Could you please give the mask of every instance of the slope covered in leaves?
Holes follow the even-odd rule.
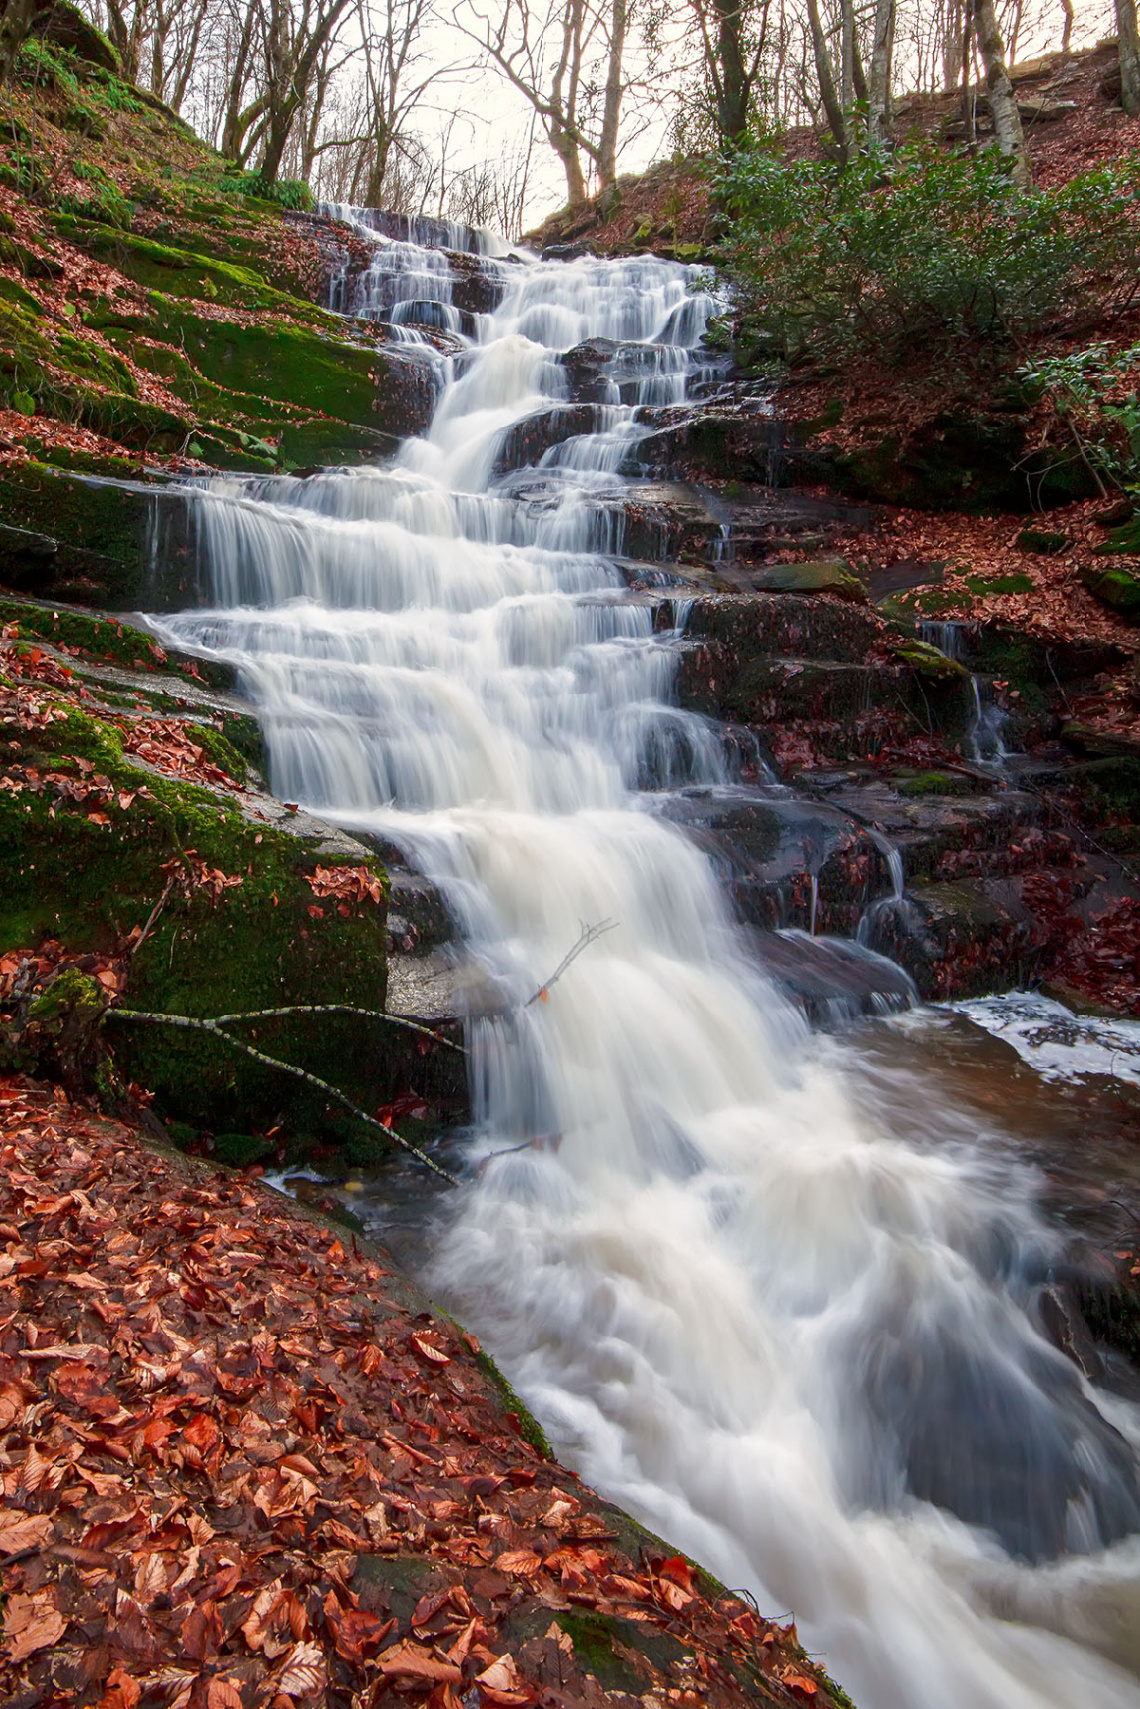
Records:
[[[389,1273],[381,1255],[359,1251],[261,1186],[146,1149],[134,1132],[29,1081],[0,1079],[0,1570],[5,1598],[0,1697],[9,1706],[49,1703],[117,1709],[246,1709],[427,1700],[435,1709],[524,1709],[530,1705],[674,1704],[689,1709],[844,1701],[797,1648],[794,1629],[771,1624],[554,1465],[473,1339]]]

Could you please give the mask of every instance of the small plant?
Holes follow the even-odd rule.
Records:
[[[1070,433],[1077,450],[1104,490],[1109,485],[1132,489],[1140,488],[1140,343],[1116,350],[1103,340],[1063,356],[1055,356],[1027,362],[1018,370],[1018,379],[1047,399]]]
[[[285,208],[296,211],[306,211],[314,207],[314,199],[308,184],[301,180],[287,179],[268,181],[258,172],[247,171],[227,174],[215,182],[217,190],[224,194],[246,196],[276,203]]]

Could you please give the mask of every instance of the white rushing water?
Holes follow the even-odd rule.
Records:
[[[237,657],[262,715],[277,793],[394,840],[445,890],[474,954],[521,1004],[559,963],[585,924],[616,921],[533,1006],[471,1022],[477,1124],[470,1181],[445,1206],[429,1280],[485,1338],[568,1459],[593,1483],[774,1614],[794,1610],[801,1634],[863,1709],[1122,1709],[1140,1702],[1140,1588],[1135,1411],[1089,1385],[1037,1329],[1030,1302],[1060,1246],[1032,1209],[1032,1181],[994,1160],[964,1118],[932,1107],[917,1083],[863,1065],[852,1045],[816,1038],[746,960],[707,859],[639,790],[726,781],[717,730],[667,704],[676,646],[626,589],[609,553],[620,549],[619,461],[637,447],[637,380],[608,405],[601,433],[558,448],[529,487],[493,475],[506,432],[524,417],[567,400],[560,353],[590,337],[646,342],[643,403],[675,396],[712,304],[690,294],[684,268],[651,259],[503,265],[508,294],[449,372],[431,430],[387,466],[304,480],[219,481],[200,496],[201,533],[217,604],[167,625],[176,636]],[[408,262],[417,296],[441,271],[422,253]]]

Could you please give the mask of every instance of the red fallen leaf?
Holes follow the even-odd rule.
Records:
[[[664,1561],[658,1570],[658,1577],[672,1581],[686,1592],[692,1593],[692,1568],[682,1556],[674,1556]]]
[[[462,1676],[460,1668],[438,1657],[431,1651],[408,1640],[404,1640],[380,1654],[374,1664],[378,1672],[386,1679],[399,1679],[418,1682],[460,1683]]]
[[[482,1474],[478,1475],[461,1477],[459,1481],[469,1496],[474,1497],[486,1497],[492,1494],[506,1483],[506,1478],[499,1476]]]
[[[209,1682],[206,1701],[207,1709],[243,1709],[243,1702],[240,1687],[236,1681],[216,1676]]]
[[[96,1709],[135,1709],[141,1695],[141,1685],[124,1671],[121,1667],[117,1666],[111,1670],[106,1683],[106,1689]]]
[[[184,1652],[192,1660],[200,1663],[209,1659],[219,1651],[224,1640],[224,1633],[216,1602],[208,1600],[187,1615],[181,1626],[181,1641]]]
[[[675,1614],[681,1612],[693,1599],[691,1595],[669,1580],[662,1580],[659,1586],[659,1597]]]
[[[44,1648],[57,1643],[67,1629],[68,1621],[56,1608],[50,1591],[30,1595],[15,1593],[6,1599],[4,1614],[5,1651],[8,1662],[15,1664]]]
[[[333,1634],[336,1651],[346,1660],[357,1665],[363,1664],[375,1651],[396,1625],[394,1617],[382,1622],[376,1615],[360,1609],[341,1609],[335,1593],[330,1591],[324,1602],[325,1617]]]
[[[324,1690],[327,1673],[324,1653],[319,1643],[311,1641],[296,1644],[284,1661],[273,1683],[277,1692],[285,1697],[304,1701],[313,1699]]]
[[[542,1566],[542,1559],[534,1550],[518,1549],[500,1554],[493,1563],[496,1570],[513,1576],[530,1577],[538,1573]]]
[[[450,1587],[441,1591],[427,1594],[420,1598],[412,1614],[410,1623],[413,1629],[427,1625],[430,1621],[451,1598]]]
[[[219,1427],[212,1417],[204,1413],[198,1413],[182,1432],[184,1440],[204,1456],[214,1448],[220,1437]]]
[[[783,1674],[781,1682],[794,1696],[810,1702],[818,1695],[818,1684],[808,1677],[796,1672],[792,1672]]]
[[[26,1549],[42,1547],[53,1536],[54,1524],[51,1515],[28,1514],[18,1510],[2,1509],[0,1513],[0,1554],[6,1555],[20,1552]]]
[[[410,1338],[415,1351],[428,1363],[439,1366],[444,1366],[451,1363],[450,1357],[425,1337],[414,1333]]]
[[[504,1709],[513,1709],[517,1706],[533,1702],[537,1695],[522,1677],[513,1658],[508,1652],[495,1658],[476,1678],[485,1702],[500,1705]]]

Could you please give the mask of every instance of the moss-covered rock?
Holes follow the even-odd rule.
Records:
[[[205,1016],[300,1003],[341,1003],[382,1010],[385,992],[386,906],[367,899],[346,909],[318,900],[306,878],[332,858],[382,871],[356,844],[341,849],[319,828],[299,837],[246,816],[237,797],[157,775],[124,752],[122,731],[110,720],[61,705],[59,718],[21,734],[18,764],[6,756],[16,788],[0,792],[0,950],[31,948],[46,938],[58,939],[72,952],[117,952],[165,894],[156,924],[130,959],[128,1006],[145,1011]],[[287,1107],[292,1125],[320,1129],[326,1100],[213,1039],[161,1026],[119,1023],[113,1041],[124,1075],[154,1089],[160,1107],[199,1125],[233,1131],[265,1127]],[[301,1065],[359,1098],[372,1098],[390,1080],[392,1041],[381,1024],[344,1016],[251,1023],[242,1033],[250,1043]],[[97,812],[67,792],[29,782],[28,765],[41,775],[96,781],[103,799]],[[214,761],[226,757],[225,746],[215,744]]]
[[[909,640],[897,649],[896,656],[901,662],[909,666],[919,677],[937,683],[962,682],[968,679],[969,673],[964,666],[937,647],[919,640]]]
[[[171,610],[198,603],[202,596],[190,526],[189,502],[183,493],[161,483],[122,483],[67,473],[44,464],[30,462],[7,469],[0,481],[0,520],[35,535],[30,541],[10,533],[0,540],[4,580],[12,587],[47,600],[54,598],[113,609]]]
[[[396,436],[338,420],[315,418],[305,421],[288,423],[282,429],[278,450],[279,460],[283,467],[296,469],[333,464],[353,466],[360,463],[378,461],[393,454],[399,442]]]
[[[839,557],[801,562],[769,565],[755,574],[752,581],[759,591],[781,592],[802,594],[829,593],[855,603],[865,603],[868,595],[864,584],[853,574],[846,560]]]
[[[1043,555],[1054,555],[1064,550],[1069,543],[1069,536],[1060,532],[1028,528],[1020,531],[1017,537],[1017,545],[1023,551]]]
[[[1093,596],[1132,621],[1140,621],[1140,574],[1131,568],[1120,565],[1103,567],[1083,566],[1080,572],[1080,580]]]
[[[1140,515],[1133,515],[1127,519],[1110,534],[1107,540],[1093,550],[1106,555],[1126,555],[1140,557]]]

